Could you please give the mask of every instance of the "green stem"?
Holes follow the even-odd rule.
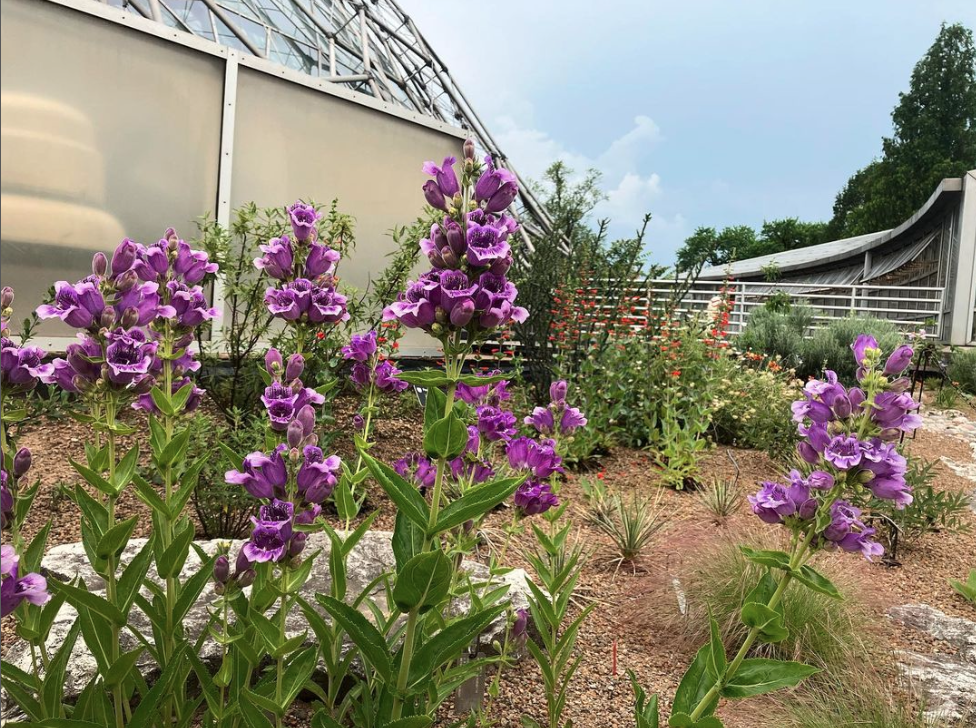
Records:
[[[109,396],[105,409],[105,420],[108,427],[107,435],[108,445],[108,481],[114,485],[116,466],[116,436],[115,432],[116,418],[116,402],[113,396]],[[114,554],[108,557],[107,561],[106,586],[106,597],[110,603],[117,606],[117,596],[116,561]],[[123,705],[124,697],[121,683],[116,683],[112,689],[116,727],[124,728],[125,722]],[[112,638],[110,649],[112,664],[119,660],[120,654],[120,627],[113,623],[111,628]],[[107,504],[108,518],[108,528],[112,528],[115,524],[115,511],[117,496],[109,496]]]
[[[397,693],[394,699],[392,711],[392,719],[397,720],[402,716],[403,696],[406,690],[409,677],[409,673],[414,647],[419,614],[416,609],[409,613],[404,639],[400,670],[398,675],[397,686]]]
[[[286,642],[286,622],[288,610],[288,600],[286,592],[288,584],[287,573],[287,567],[282,566],[280,587],[282,592],[281,603],[278,614],[279,638],[279,646]],[[283,681],[285,669],[285,657],[282,653],[277,659],[277,668],[275,696],[275,703],[281,707],[283,695]],[[282,728],[283,725],[281,717],[276,716],[276,728]]]
[[[760,628],[752,628],[736,655],[726,669],[722,677],[705,695],[690,715],[693,721],[697,721],[704,713],[711,702],[718,697],[722,689],[735,674],[760,634]],[[773,594],[767,602],[767,606],[771,609],[775,609],[780,602],[792,578],[792,570],[798,568],[803,562],[804,556],[815,533],[815,528],[811,526],[803,539],[793,550],[790,562],[790,570],[783,573]]]

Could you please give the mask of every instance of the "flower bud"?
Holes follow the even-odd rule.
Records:
[[[304,433],[302,425],[297,419],[290,421],[287,427],[287,434],[286,436],[288,447],[295,449],[299,448],[304,438]]]
[[[448,245],[441,249],[440,258],[442,265],[440,267],[455,269],[459,267],[459,262],[457,257]]]
[[[467,160],[473,160],[475,156],[475,144],[473,139],[469,138],[464,141],[462,148],[463,158]]]
[[[119,276],[115,282],[115,287],[118,292],[126,292],[135,286],[139,281],[138,276],[134,270],[130,269]]]
[[[30,450],[25,447],[21,447],[14,457],[13,464],[13,476],[18,479],[24,476],[30,470],[32,462],[32,455]]]
[[[312,434],[315,426],[315,409],[310,405],[304,405],[299,411],[296,417],[296,421],[301,424],[303,437],[306,437]]]
[[[215,581],[219,584],[225,584],[229,581],[230,575],[230,567],[228,557],[225,555],[221,555],[215,561],[213,569],[213,576]]]
[[[101,328],[112,329],[115,325],[118,318],[116,310],[114,307],[108,306],[102,312],[99,324]]]
[[[449,246],[456,256],[460,256],[464,254],[466,250],[466,242],[462,231],[458,223],[449,218],[445,218],[444,223],[445,235]]]
[[[512,625],[511,632],[511,639],[517,643],[522,643],[526,640],[529,614],[527,609],[520,609],[516,611],[515,618]]]
[[[300,378],[305,368],[305,360],[302,355],[297,353],[292,355],[288,358],[285,373],[285,381],[291,381],[296,380]]]
[[[832,408],[835,415],[840,419],[845,419],[850,416],[852,409],[852,404],[847,395],[841,395],[834,400]]]
[[[7,309],[12,306],[14,299],[14,292],[12,288],[6,285],[0,292],[0,308]]]
[[[170,227],[165,231],[163,238],[167,243],[168,250],[174,251],[178,246],[179,238],[174,228]]]
[[[193,344],[194,337],[192,333],[188,333],[183,336],[175,341],[173,347],[174,347],[174,351],[178,351],[182,349],[186,349],[192,342]]]
[[[465,327],[471,320],[475,310],[474,302],[469,299],[455,306],[450,315],[451,324],[456,327]]]
[[[108,268],[108,260],[106,256],[103,252],[100,251],[95,253],[92,260],[92,271],[94,275],[100,278],[106,275]]]
[[[304,550],[308,536],[303,532],[299,532],[292,535],[289,547],[289,556],[293,557],[297,556]]]
[[[797,446],[797,450],[800,457],[805,461],[812,464],[817,464],[820,460],[820,455],[808,442],[800,442]]]
[[[911,380],[907,377],[899,377],[891,382],[888,387],[889,390],[898,393],[902,393],[908,391],[911,386]]]
[[[235,575],[239,575],[248,570],[251,569],[251,562],[242,548],[241,548],[236,559],[235,568]]]
[[[267,371],[273,378],[277,378],[280,374],[283,366],[283,360],[279,351],[274,348],[270,348],[266,354],[265,359],[265,366]]]
[[[489,271],[494,275],[505,275],[511,267],[513,263],[513,259],[511,255],[509,255],[504,258],[498,259],[492,262]]]
[[[235,580],[237,584],[240,588],[245,588],[253,584],[257,576],[256,572],[253,568],[249,568],[244,571],[236,575]]]
[[[568,393],[568,384],[566,380],[558,380],[551,384],[549,392],[551,401],[554,402],[561,402],[565,400]]]
[[[150,375],[145,375],[134,382],[129,388],[130,392],[136,395],[148,394],[151,390],[155,382],[154,378]]]
[[[353,428],[358,431],[362,431],[365,427],[365,420],[362,415],[357,413],[353,416],[352,421]]]
[[[133,307],[127,307],[124,311],[121,317],[120,323],[123,328],[128,329],[135,327],[139,321],[139,311]]]
[[[135,261],[137,251],[136,244],[131,240],[126,237],[118,246],[114,252],[112,257],[111,266],[112,275],[117,277],[130,270]]]

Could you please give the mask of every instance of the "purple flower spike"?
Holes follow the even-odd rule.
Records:
[[[442,196],[449,199],[453,197],[460,192],[460,185],[454,167],[457,158],[449,156],[444,159],[441,167],[436,166],[434,162],[425,162],[423,166],[423,172],[434,177],[433,181],[438,188]]]

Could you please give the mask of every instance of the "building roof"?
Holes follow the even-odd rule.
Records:
[[[718,280],[730,275],[736,278],[749,278],[763,275],[763,269],[774,264],[781,273],[796,273],[825,266],[847,269],[855,263],[854,259],[862,258],[865,252],[881,248],[887,253],[906,246],[914,250],[913,257],[921,251],[917,238],[924,233],[925,227],[940,214],[946,205],[955,203],[962,192],[963,182],[961,178],[948,178],[943,180],[922,207],[909,219],[895,228],[829,242],[818,245],[748,259],[721,266],[712,266],[703,270],[699,277],[704,280]]]

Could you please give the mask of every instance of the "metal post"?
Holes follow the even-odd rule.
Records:
[[[229,50],[225,65],[220,145],[218,165],[218,177],[217,200],[215,218],[217,223],[226,229],[230,226],[232,210],[232,177],[239,69],[237,51]],[[214,285],[213,294],[213,304],[223,315],[225,302],[223,285],[219,276]],[[224,317],[222,314],[212,321],[211,342],[218,342],[218,347],[222,349],[221,337]]]

